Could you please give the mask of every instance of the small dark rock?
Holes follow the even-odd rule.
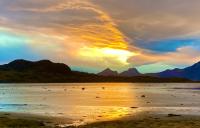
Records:
[[[182,115],[172,114],[168,114],[168,117],[175,117],[180,116]]]
[[[3,115],[10,115],[10,113],[6,113]]]
[[[40,121],[39,124],[39,126],[45,126],[44,122]]]
[[[139,108],[137,107],[129,107],[133,109]]]

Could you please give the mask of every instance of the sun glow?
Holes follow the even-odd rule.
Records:
[[[112,57],[117,57],[119,61],[125,64],[128,64],[127,61],[129,57],[136,55],[136,53],[131,52],[127,50],[116,49],[108,48],[105,48],[101,49],[102,54]]]
[[[97,47],[93,48],[85,47],[80,50],[80,55],[84,57],[97,59],[98,58],[107,58],[114,59],[122,64],[126,65],[128,64],[127,60],[131,57],[136,55],[138,54],[127,50],[122,49],[106,48],[95,48]]]

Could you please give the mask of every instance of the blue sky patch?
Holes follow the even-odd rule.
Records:
[[[18,36],[14,34],[6,32],[0,32],[0,63],[2,62],[6,62],[11,61],[15,59],[35,59],[39,57],[34,53],[33,53],[26,40],[27,39],[21,36]]]
[[[145,41],[136,41],[136,44],[138,47],[150,50],[154,52],[163,53],[170,52],[174,52],[179,48],[186,46],[196,47],[194,48],[199,49],[200,49],[199,42],[200,44],[200,39],[165,39],[167,40],[162,40],[149,42]]]

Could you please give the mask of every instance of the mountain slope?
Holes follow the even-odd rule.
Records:
[[[172,70],[168,70],[158,73],[152,74],[151,76],[161,77],[166,78],[173,77],[184,78],[197,81],[198,80],[200,80],[200,62],[197,63],[189,67],[183,69],[179,69],[177,68]]]
[[[141,72],[140,74],[136,68],[129,68],[128,70],[123,72],[118,75],[122,76],[127,77],[140,76],[141,74]]]
[[[103,76],[118,76],[118,72],[116,71],[111,70],[111,69],[108,68],[106,69],[96,75]]]
[[[16,60],[14,61],[4,65],[0,65],[0,82],[3,83],[72,83],[77,82],[75,83],[93,82],[91,83],[98,82],[143,82],[141,83],[150,82],[160,82],[158,83],[165,82],[193,82],[189,80],[181,78],[161,78],[149,76],[139,76],[129,77],[119,76],[119,74],[115,71],[113,71],[109,69],[107,69],[100,73],[100,75],[87,73],[83,72],[73,71],[66,65],[61,63],[54,63],[48,60],[43,60],[34,62],[25,60]],[[133,72],[134,70],[130,70],[133,71],[130,73],[136,73],[138,72]]]
[[[55,73],[57,73],[66,74],[71,72],[71,70],[67,65],[59,63],[54,63],[48,60],[43,60],[34,62],[25,60],[16,60],[14,61],[13,61],[7,64],[3,65],[0,66],[0,70],[9,71],[9,70],[21,72],[27,71],[38,72]]]

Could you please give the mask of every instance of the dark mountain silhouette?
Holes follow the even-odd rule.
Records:
[[[170,70],[166,70],[162,72],[156,73],[142,74],[138,72],[136,68],[131,68],[126,71],[123,72],[119,74],[118,75],[116,71],[111,71],[113,70],[107,69],[105,70],[100,73],[98,73],[98,75],[111,76],[116,76],[127,77],[142,76],[140,77],[149,76],[161,78],[181,78],[188,79],[194,81],[200,81],[200,62],[197,63],[189,67],[182,69],[174,68],[176,69]]]
[[[78,82],[83,80],[81,79],[88,79],[85,77],[90,77],[94,75],[90,74],[73,71],[71,71],[71,69],[66,64],[58,63],[54,63],[48,60],[43,60],[34,62],[25,60],[16,60],[4,65],[0,65],[0,82],[9,83],[14,83],[12,82],[19,83],[46,83],[65,82],[73,82],[77,81]]]
[[[9,71],[9,70],[18,71],[25,71],[40,72],[53,73],[57,73],[66,74],[71,72],[71,70],[67,65],[59,63],[54,63],[48,60],[43,60],[35,62],[33,62],[25,60],[17,60],[13,61],[7,64],[3,65],[0,66],[0,70]]]
[[[114,71],[108,68],[102,71],[103,72],[98,73],[98,75],[103,76],[118,76],[119,75],[117,71]]]
[[[149,74],[150,76],[154,76],[158,77],[167,78],[173,77],[184,78],[196,81],[199,81],[200,79],[200,62],[197,63],[189,67],[182,69],[178,69],[178,68],[171,70],[167,70],[159,73]]]
[[[140,76],[141,74],[141,72],[140,74],[136,68],[129,68],[128,70],[123,72],[118,75],[122,76],[127,77]]]
[[[78,83],[87,82],[85,83],[94,82],[143,82],[141,83],[150,82],[154,82],[158,83],[165,82],[193,82],[189,80],[184,78],[160,78],[156,77],[156,74],[152,74],[155,76],[141,76],[127,77],[121,76],[115,71],[110,70],[112,69],[107,69],[102,72],[99,74],[92,74],[83,72],[73,71],[70,68],[70,67],[65,64],[59,63],[54,63],[48,60],[43,60],[34,62],[25,60],[16,60],[4,65],[0,65],[0,82],[3,83],[64,83],[68,82],[69,83],[74,82]],[[133,76],[133,73],[138,73],[135,69],[131,69],[127,71],[127,74],[131,73]],[[188,71],[193,72],[189,70],[196,70],[199,66],[195,66],[191,69],[189,67]],[[191,77],[194,78],[193,74]]]

